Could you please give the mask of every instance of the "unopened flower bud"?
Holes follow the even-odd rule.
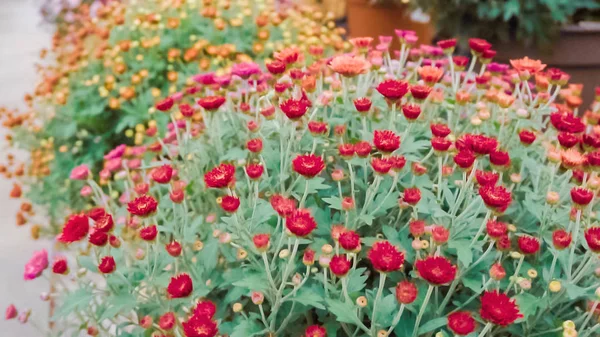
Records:
[[[415,250],[419,250],[423,248],[421,241],[422,240],[416,239],[414,240],[413,240],[411,244],[413,249]]]
[[[237,258],[238,260],[242,260],[246,259],[247,255],[248,255],[247,251],[241,248],[239,248],[237,252]]]
[[[252,302],[256,305],[261,305],[264,301],[264,295],[262,292],[254,291],[253,291],[251,295]]]
[[[516,226],[513,224],[508,224],[507,226],[507,230],[510,232],[516,232],[517,230]]]
[[[329,244],[324,244],[321,248],[322,253],[325,254],[331,254],[333,251],[333,247]]]
[[[521,182],[522,180],[522,179],[521,175],[517,173],[514,173],[510,175],[510,177],[511,181],[516,184]]]
[[[426,249],[429,248],[429,241],[425,240],[421,240],[421,243],[422,249]]]
[[[529,290],[531,287],[531,281],[527,279],[521,278],[518,283],[520,287],[524,290]]]
[[[363,308],[367,306],[368,302],[367,298],[364,296],[359,296],[356,300],[356,304],[358,307]]]
[[[563,337],[576,337],[578,336],[578,332],[574,329],[564,329],[563,332]]]
[[[292,277],[292,283],[297,286],[298,285],[302,282],[302,278],[301,274],[297,273]]]
[[[47,301],[51,298],[50,297],[49,293],[45,292],[42,292],[40,295],[40,299],[43,301]]]
[[[136,250],[135,257],[137,260],[141,260],[145,258],[146,253],[145,252],[142,248],[139,248]]]
[[[215,222],[217,218],[216,214],[212,213],[206,216],[206,222],[211,224]]]
[[[344,197],[342,200],[341,205],[342,209],[346,211],[350,211],[350,210],[354,209],[354,201],[352,197]]]
[[[28,322],[29,317],[31,313],[31,311],[32,310],[28,309],[19,314],[18,319],[20,323],[24,324]]]
[[[546,202],[551,205],[555,205],[559,202],[560,198],[560,194],[554,191],[549,191],[546,196]]]
[[[237,302],[233,304],[233,308],[232,306],[234,312],[237,313],[241,312],[243,309],[243,305],[241,303]]]
[[[151,326],[152,328],[153,320],[151,316],[147,315],[143,317],[142,318],[140,321],[140,326],[144,328],[145,329],[149,329]]]
[[[561,290],[562,286],[561,287],[561,282],[557,280],[556,280],[549,282],[549,290],[554,293],[555,293]]]
[[[529,114],[527,110],[522,108],[518,108],[520,109],[517,109],[516,114],[519,118],[528,118],[529,116]]]
[[[16,308],[13,304],[12,304],[8,306],[5,312],[5,320],[10,320],[15,318],[18,316],[18,312]]]
[[[338,181],[340,181],[344,179],[344,174],[343,170],[339,169],[335,169],[331,174],[332,179],[337,182]]]
[[[232,238],[230,233],[224,232],[219,235],[219,242],[223,244],[227,244],[231,242]]]
[[[482,120],[479,117],[475,116],[473,117],[472,117],[470,121],[471,125],[476,126],[478,126],[482,124]]]
[[[88,326],[87,330],[87,334],[90,336],[97,336],[99,333],[98,329],[96,327],[92,326]]]
[[[377,337],[387,337],[387,331],[385,330],[379,330],[377,334]]]
[[[521,254],[519,252],[513,251],[514,252],[510,252],[510,257],[514,259],[519,259],[521,258]]]
[[[565,329],[575,329],[576,327],[575,323],[571,320],[568,320],[563,322],[562,327]]]
[[[491,266],[489,273],[491,277],[495,280],[499,281],[503,279],[506,275],[506,271],[505,270],[500,263],[496,263]]]
[[[279,253],[279,258],[284,259],[288,257],[290,253],[288,249],[282,249]]]
[[[528,276],[533,279],[537,277],[538,276],[538,272],[534,269],[529,269],[527,272]]]

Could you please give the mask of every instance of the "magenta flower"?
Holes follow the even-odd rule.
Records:
[[[70,174],[70,179],[75,180],[85,180],[89,177],[90,173],[89,167],[85,164],[82,164],[72,169],[71,173]]]
[[[32,257],[25,266],[24,276],[24,280],[33,280],[40,276],[44,270],[48,267],[49,264],[47,251],[45,249],[35,252]]]

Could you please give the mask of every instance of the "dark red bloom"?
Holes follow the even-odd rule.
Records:
[[[170,298],[181,298],[188,297],[192,293],[193,289],[193,283],[191,278],[187,273],[183,273],[176,276],[172,277],[169,284],[167,288],[168,293]]]
[[[108,233],[100,230],[96,230],[94,226],[90,232],[90,233],[88,241],[93,245],[101,247],[106,245],[108,241]]]
[[[600,167],[600,151],[596,151],[588,153],[587,153],[586,157],[587,161],[586,159],[587,164],[591,166],[596,168]]]
[[[317,227],[317,223],[311,214],[309,210],[305,209],[298,209],[293,211],[291,215],[286,218],[286,226],[289,231],[293,234],[299,237],[304,237],[309,235]]]
[[[161,166],[156,168],[152,170],[151,176],[152,180],[160,184],[165,184],[169,183],[173,175],[174,170],[173,169],[171,165],[166,164],[166,165]]]
[[[387,130],[374,130],[374,144],[377,149],[382,152],[386,153],[390,153],[396,150],[400,147],[400,137],[396,135],[393,131]]]
[[[106,211],[104,208],[100,207],[95,207],[87,212],[88,218],[89,216],[92,220],[97,221],[106,215],[107,215]]]
[[[178,189],[173,189],[169,194],[169,199],[170,197],[171,201],[177,204],[181,203],[185,197],[185,193],[183,189],[177,188]]]
[[[223,188],[228,187],[235,183],[235,169],[234,165],[222,163],[205,174],[204,179],[205,184],[210,188]]]
[[[240,205],[240,201],[238,197],[228,195],[223,197],[222,197],[220,206],[225,212],[234,213],[238,209]]]
[[[324,122],[312,121],[308,123],[308,128],[312,135],[323,135],[327,134],[328,130],[328,124]]]
[[[512,200],[511,192],[502,186],[493,186],[487,185],[479,187],[479,193],[487,207],[494,210],[498,212],[504,212],[510,204]]]
[[[448,328],[456,335],[461,336],[465,336],[471,334],[475,329],[475,321],[470,312],[462,311],[458,311],[452,313],[448,315]]]
[[[495,172],[491,171],[485,171],[477,170],[475,176],[478,183],[478,184],[482,186],[487,185],[495,185],[497,182],[499,178],[499,174]]]
[[[108,274],[112,273],[116,269],[116,265],[113,257],[111,256],[106,256],[101,259],[99,266],[98,264],[98,268],[101,273]]]
[[[138,197],[132,201],[127,204],[127,208],[129,212],[134,215],[142,217],[146,217],[152,214],[156,211],[158,204],[156,200],[151,196],[145,195],[141,195],[143,196]]]
[[[358,98],[353,101],[355,107],[357,111],[361,113],[365,113],[369,112],[371,108],[372,102],[370,99],[365,97],[366,98]]]
[[[259,153],[261,152],[263,148],[263,144],[262,139],[258,138],[254,138],[247,141],[246,146],[249,151],[255,153]]]
[[[464,69],[469,62],[469,58],[465,56],[453,56],[452,60],[455,66],[459,68],[460,69]]]
[[[200,98],[197,102],[200,106],[206,110],[211,111],[215,111],[219,109],[225,102],[226,101],[225,97],[221,96],[209,96],[201,98]]]
[[[454,161],[457,165],[458,166],[463,169],[467,169],[471,168],[476,158],[474,153],[472,151],[468,150],[461,150],[455,155],[453,159]]]
[[[482,135],[467,135],[467,142],[470,147],[470,149],[479,155],[484,155],[489,154],[494,151],[495,151],[498,146],[498,142],[495,138]]]
[[[257,234],[253,236],[253,242],[256,249],[260,252],[264,252],[268,250],[270,243],[270,234],[266,233],[264,234]]]
[[[451,132],[450,128],[445,124],[430,124],[430,129],[432,133],[435,137],[444,137],[448,136]]]
[[[264,171],[264,167],[260,164],[248,164],[246,167],[246,172],[249,178],[254,180],[260,178],[262,175]]]
[[[372,150],[372,147],[370,143],[366,141],[360,141],[356,143],[355,142],[354,147],[355,151],[358,156],[362,158],[369,156]]]
[[[444,152],[448,150],[452,144],[453,143],[449,140],[445,138],[441,137],[433,137],[431,140],[431,145],[432,147],[435,151]]]
[[[303,264],[308,265],[306,266],[312,265],[314,264],[315,256],[315,251],[309,248],[306,248],[303,255]]]
[[[394,102],[400,99],[405,96],[408,91],[408,86],[407,82],[389,79],[382,82],[377,86],[376,90],[382,95],[389,101]]]
[[[403,156],[391,156],[387,158],[388,161],[392,163],[392,168],[393,170],[398,172],[402,170],[404,167],[406,163],[406,158]]]
[[[205,317],[211,319],[213,318],[216,312],[216,306],[212,301],[208,300],[203,300],[205,301],[200,301],[196,306],[193,311],[193,315],[196,316]]]
[[[109,214],[107,214],[102,217],[95,220],[95,224],[93,228],[95,230],[109,233],[114,228],[114,224],[113,217]]]
[[[420,276],[429,283],[436,286],[448,284],[454,280],[457,272],[457,267],[451,263],[451,261],[444,257],[440,256],[429,256],[424,259],[416,261],[415,266]]]
[[[195,112],[193,108],[188,104],[180,104],[179,107],[179,109],[181,113],[184,117],[189,117],[193,116],[194,112]]]
[[[487,41],[483,39],[477,38],[472,38],[468,41],[470,49],[474,52],[478,54],[482,53],[491,48],[491,44]]]
[[[487,49],[482,53],[481,58],[489,61],[490,60],[494,57],[495,57],[497,53],[496,51],[491,49]]]
[[[480,312],[481,318],[496,325],[507,326],[513,323],[518,319],[524,317],[519,311],[519,307],[515,304],[515,300],[511,300],[506,294],[495,291],[485,291],[481,298],[481,307]]]
[[[344,143],[346,144],[339,144],[338,147],[338,151],[341,157],[348,160],[352,158],[354,156],[355,152],[354,145],[349,143]]]
[[[414,99],[419,100],[425,100],[429,95],[432,89],[431,87],[424,85],[411,85],[410,88],[411,95],[412,95]]]
[[[550,117],[551,124],[559,131],[573,133],[582,133],[585,129],[585,125],[580,118],[576,117],[571,113],[564,113],[559,111],[551,114]]]
[[[361,240],[359,234],[352,230],[346,230],[339,235],[339,242],[340,246],[346,250],[351,251],[355,251],[360,249],[361,245]]]
[[[600,253],[600,227],[596,226],[592,226],[585,230],[585,234],[584,235],[589,248],[595,253]]]
[[[305,337],[327,337],[327,334],[326,329],[318,325],[313,325],[308,327],[307,327],[305,331]]]
[[[406,119],[410,121],[415,120],[418,118],[421,113],[421,108],[419,105],[413,104],[407,104],[402,107],[402,111]]]
[[[64,225],[61,233],[58,238],[59,241],[65,243],[70,243],[74,242],[79,241],[86,237],[89,231],[89,220],[86,214],[74,214],[69,217],[67,221]]]
[[[312,154],[305,155],[299,155],[292,160],[292,164],[293,170],[306,178],[312,178],[320,174],[325,167],[325,164],[323,158]]]
[[[571,233],[567,233],[564,229],[558,229],[553,232],[552,236],[553,244],[556,249],[561,250],[569,247],[571,243],[572,239]]]
[[[421,220],[411,220],[409,223],[409,231],[413,237],[417,238],[425,234],[425,228],[426,224],[425,221]]]
[[[286,64],[278,60],[276,60],[265,64],[267,69],[270,73],[274,75],[278,75],[284,73],[286,69]]]
[[[171,109],[174,104],[174,100],[170,97],[168,97],[156,103],[156,109],[160,111],[165,112]]]
[[[457,40],[454,38],[451,39],[441,40],[437,42],[437,46],[445,50],[453,50],[455,47],[457,43]]]
[[[593,198],[593,192],[585,188],[579,187],[573,187],[570,192],[573,203],[574,203],[579,206],[586,206],[590,203]]]
[[[492,238],[497,239],[498,239],[506,235],[508,227],[506,223],[500,221],[490,220],[486,223],[487,234]]]
[[[439,245],[445,244],[448,240],[449,239],[450,231],[444,227],[439,225],[435,225],[432,230],[432,235],[431,233],[434,242]]]
[[[139,232],[139,235],[142,240],[147,241],[152,241],[156,238],[158,234],[158,230],[156,225],[149,225],[151,226],[142,227]]]
[[[345,276],[348,272],[351,266],[351,261],[347,259],[348,258],[344,255],[335,255],[333,258],[332,256],[329,266],[330,269],[333,274],[339,277],[341,277]]]
[[[509,237],[505,234],[498,239],[496,241],[496,248],[500,251],[508,251],[511,247],[511,242]]]
[[[402,281],[397,284],[396,289],[395,295],[398,302],[402,304],[410,304],[415,301],[418,295],[418,289],[415,284],[409,281]]]
[[[418,187],[414,187],[412,188],[407,188],[404,190],[402,200],[407,203],[414,206],[415,205],[421,200],[421,192],[419,188]]]
[[[52,268],[53,273],[58,274],[64,275],[68,274],[69,270],[68,265],[66,258],[62,257],[56,258],[53,263]]]
[[[176,257],[180,256],[182,251],[182,247],[180,243],[177,241],[174,240],[164,246],[169,255]]]
[[[290,98],[280,104],[280,108],[288,118],[292,120],[296,120],[300,118],[305,115],[309,107],[306,101],[301,99],[297,100]]]
[[[280,217],[285,218],[292,214],[296,209],[296,202],[294,199],[288,198],[278,194],[276,194],[271,197],[270,202],[274,210],[278,213]]]
[[[525,236],[520,236],[517,241],[518,245],[519,248],[522,253],[528,255],[534,254],[538,252],[540,248],[540,242],[537,238],[527,235],[523,235]]]
[[[402,266],[404,262],[405,258],[404,253],[399,251],[398,248],[387,241],[379,241],[374,243],[372,247],[368,253],[368,258],[376,271],[383,272],[391,272],[399,270]]]
[[[510,157],[508,153],[504,151],[498,150],[495,151],[491,152],[489,156],[490,162],[493,165],[497,167],[506,167],[510,165]]]
[[[577,136],[575,134],[564,132],[562,132],[558,134],[557,138],[561,146],[565,148],[570,148],[578,144],[581,139]]]
[[[217,323],[210,318],[205,316],[197,315],[192,315],[188,320],[183,322],[182,324],[185,336],[188,337],[212,337],[216,336],[218,332]]]
[[[176,318],[174,313],[172,312],[168,312],[160,316],[158,324],[161,329],[169,331],[170,330],[174,328]]]

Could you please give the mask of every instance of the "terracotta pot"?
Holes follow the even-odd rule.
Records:
[[[556,40],[551,50],[541,50],[534,47],[527,47],[514,43],[495,43],[494,47],[498,52],[496,59],[500,62],[507,62],[511,59],[520,58],[527,56],[534,59],[539,59],[550,67],[556,67],[571,75],[570,83],[580,83],[584,85],[584,89],[582,95],[584,102],[582,108],[586,109],[593,100],[595,86],[600,85],[600,57],[598,53],[600,50],[600,23],[584,23],[579,25],[566,26],[561,31],[560,35]]]
[[[347,14],[349,35],[353,37],[370,36],[376,38],[381,35],[394,35],[394,29],[415,30],[419,38],[419,44],[430,44],[434,35],[435,29],[431,23],[426,23],[416,22],[411,19],[409,10],[406,6],[388,5],[371,5],[368,0],[347,0]],[[393,47],[398,48],[399,43],[396,38]]]
[[[324,13],[332,13],[335,20],[341,19],[345,16],[346,10],[346,2],[339,0],[301,0],[300,3],[304,5],[308,5],[318,9]]]

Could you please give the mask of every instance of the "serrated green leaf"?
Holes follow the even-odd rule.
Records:
[[[428,333],[440,328],[445,325],[447,324],[448,319],[445,317],[440,317],[435,319],[434,319],[427,322],[419,327],[418,331],[418,335],[420,335]]]
[[[358,319],[355,314],[354,310],[354,306],[348,303],[344,303],[340,301],[332,299],[326,299],[327,307],[328,311],[334,315],[339,322],[348,323],[355,323]]]

